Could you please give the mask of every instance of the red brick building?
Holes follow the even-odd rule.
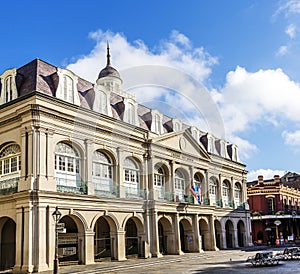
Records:
[[[282,245],[287,242],[293,242],[300,239],[300,175],[293,173],[287,173],[281,178],[276,174],[273,179],[264,180],[263,176],[258,176],[258,180],[247,183],[247,189],[248,201],[251,212],[252,237],[253,243],[262,244],[280,244]]]

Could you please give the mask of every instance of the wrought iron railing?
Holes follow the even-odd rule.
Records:
[[[86,182],[79,180],[75,180],[60,178],[55,178],[55,179],[57,183],[57,191],[60,192],[68,193],[81,194],[87,194],[87,186]]]
[[[0,195],[12,194],[17,192],[18,190],[18,183],[20,179],[20,177],[15,177],[17,178],[14,178],[3,180],[0,181]]]

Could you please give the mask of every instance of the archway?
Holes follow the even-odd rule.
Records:
[[[199,228],[201,240],[201,249],[205,251],[210,249],[211,248],[210,245],[211,242],[210,237],[211,237],[209,232],[209,228],[208,224],[204,219],[200,219],[199,222]]]
[[[16,249],[16,225],[14,221],[12,219],[8,218],[4,218],[0,219],[0,241],[1,246],[0,251],[0,270],[6,270],[11,268],[15,265]]]
[[[240,220],[237,225],[238,235],[238,246],[240,247],[244,247],[245,245],[244,241],[245,233],[245,227],[244,222]]]
[[[221,235],[222,237],[222,231],[221,224],[218,220],[214,220],[215,236],[216,243],[216,247],[220,249],[221,247],[222,239]]]
[[[79,246],[78,233],[78,228],[76,222],[69,216],[65,216],[58,222],[60,223],[64,223],[65,225],[66,233],[59,233],[58,236],[58,250],[59,262],[74,261],[75,261],[79,262],[80,258],[79,253],[81,250],[81,246]]]
[[[233,248],[234,246],[234,230],[232,222],[229,220],[228,220],[225,225],[226,235],[226,244],[227,248]]]
[[[189,252],[193,251],[193,241],[194,243],[192,227],[188,220],[184,219],[182,219],[179,224],[180,230],[180,237],[181,247],[181,251],[185,252]]]
[[[104,217],[100,217],[97,221],[95,225],[94,232],[95,232],[94,239],[94,245],[95,243],[94,250],[94,256],[96,262],[102,258],[111,258],[112,254],[111,236],[110,235],[111,232],[109,223],[107,221]]]
[[[137,227],[133,219],[131,218],[126,222],[125,231],[126,252],[126,256],[134,256],[138,257],[140,253],[139,250],[139,244],[140,244],[139,240]]]
[[[170,254],[172,251],[173,241],[172,228],[171,224],[167,218],[163,217],[158,221],[158,225],[159,243],[159,252],[162,254]]]

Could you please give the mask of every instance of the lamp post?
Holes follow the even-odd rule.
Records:
[[[58,257],[58,232],[57,225],[60,219],[62,214],[61,213],[58,209],[58,207],[56,207],[56,209],[52,214],[53,218],[55,222],[55,255],[54,260],[53,273],[56,274],[58,273],[58,268],[59,264]]]

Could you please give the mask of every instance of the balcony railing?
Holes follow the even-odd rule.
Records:
[[[114,185],[113,183],[107,184],[97,183],[95,184],[94,185],[94,191],[96,196],[109,197],[120,197],[120,186],[118,185]]]
[[[157,198],[158,200],[169,201],[174,201],[174,192],[159,191],[158,196],[157,194]]]
[[[86,182],[79,180],[75,180],[60,178],[55,178],[55,179],[57,183],[57,191],[60,192],[78,194],[87,194],[87,187]]]
[[[0,181],[0,195],[12,194],[17,192],[18,188],[18,183],[20,179],[21,178],[17,177],[15,178],[14,178],[3,180]]]
[[[146,189],[140,189],[132,187],[124,186],[125,190],[125,198],[140,199],[146,199]]]

